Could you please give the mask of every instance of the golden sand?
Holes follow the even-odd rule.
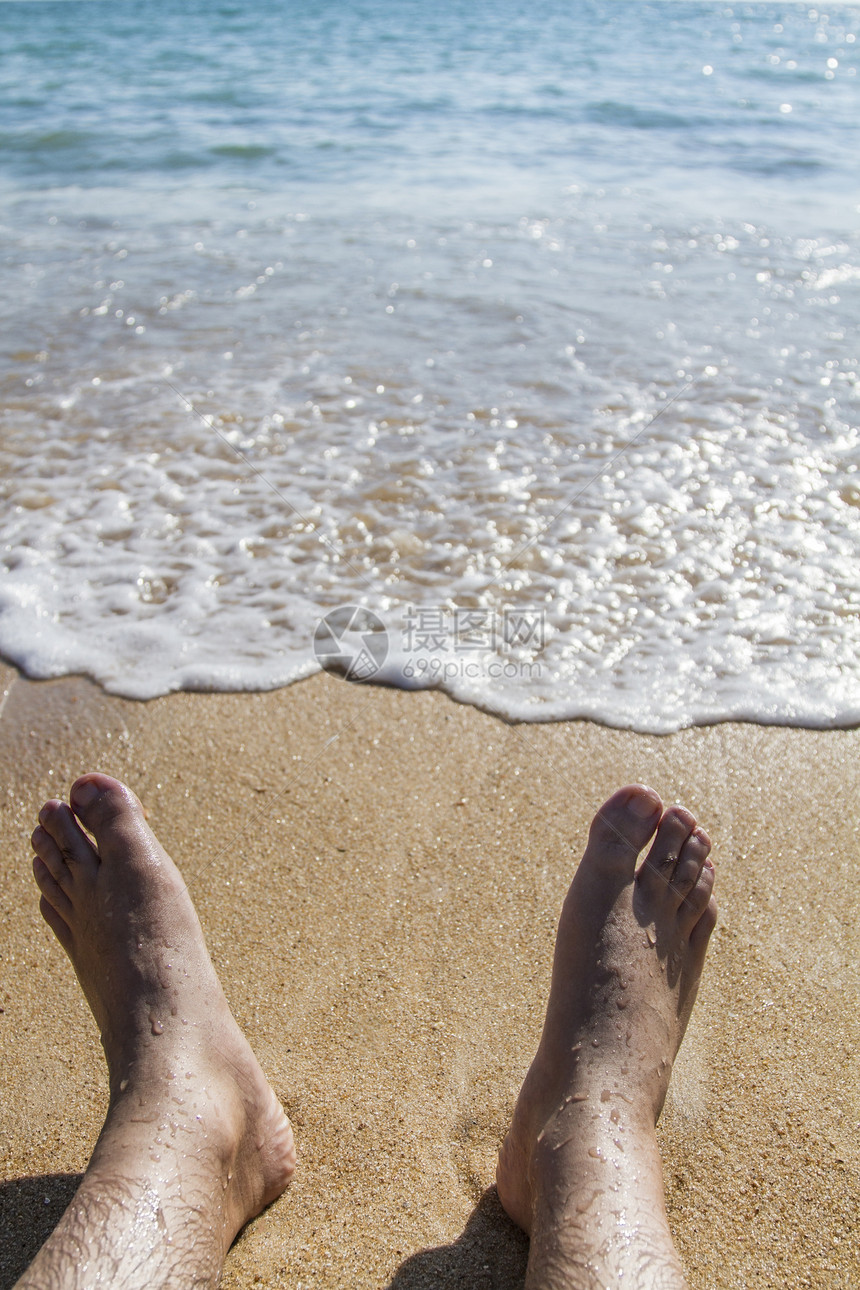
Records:
[[[152,825],[186,876],[231,1006],[296,1127],[300,1168],[288,1193],[244,1232],[228,1257],[224,1286],[509,1290],[522,1286],[528,1243],[502,1213],[492,1188],[495,1153],[540,1031],[557,913],[596,808],[620,784],[641,779],[695,812],[713,837],[720,915],[698,1004],[676,1068],[660,1131],[672,1228],[693,1287],[857,1286],[860,1177],[857,854],[860,823],[860,732],[812,732],[734,724],[651,738],[580,722],[513,727],[436,694],[354,687],[324,675],[271,694],[176,695],[143,704],[112,698],[82,679],[32,684],[1,667],[2,883],[0,1289],[10,1286],[57,1221],[89,1156],[106,1108],[106,1079],[96,1030],[66,958],[39,916],[28,839],[44,797],[65,795],[77,774],[96,767],[129,782],[145,803]]]

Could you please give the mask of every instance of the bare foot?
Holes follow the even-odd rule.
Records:
[[[104,1283],[118,1285],[216,1284],[225,1252],[241,1227],[283,1191],[293,1174],[295,1155],[290,1124],[232,1016],[207,951],[197,915],[180,874],[146,824],[139,802],[127,788],[103,774],[88,774],[77,781],[70,793],[72,808],[56,800],[44,804],[32,841],[41,912],[70,958],[101,1032],[111,1082],[108,1116],[77,1197],[21,1284],[84,1284],[67,1265],[67,1249],[77,1249],[78,1266],[89,1259],[88,1285],[104,1272]]]
[[[587,847],[564,904],[559,925],[547,1015],[537,1053],[524,1082],[498,1162],[497,1190],[508,1215],[532,1237],[527,1287],[679,1287],[686,1283],[666,1222],[661,1165],[654,1132],[673,1065],[693,1005],[709,939],[716,921],[709,839],[690,814],[678,806],[663,811],[659,797],[650,789],[633,785],[614,794],[594,818]],[[637,856],[657,830],[645,861],[636,869]]]

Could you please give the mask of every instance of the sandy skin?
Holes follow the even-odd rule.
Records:
[[[290,1124],[233,1018],[208,955],[199,921],[181,876],[146,824],[140,803],[128,789],[106,775],[88,774],[73,784],[69,806],[54,800],[44,804],[32,840],[41,912],[69,956],[100,1030],[109,1072],[110,1102],[107,1118],[80,1187],[68,1210],[19,1285],[78,1287],[105,1284],[127,1287],[217,1285],[226,1251],[241,1227],[282,1192],[293,1174],[295,1155]]]
[[[526,1287],[680,1287],[687,1284],[666,1221],[661,1165],[655,1133],[674,1061],[690,1015],[716,915],[709,839],[688,812],[676,806],[664,811],[656,792],[634,785],[614,793],[592,823],[588,845],[565,902],[559,924],[548,1009],[538,1051],[526,1077],[497,1167],[499,1197],[511,1218],[532,1236]],[[638,855],[651,842],[650,850],[637,868]]]

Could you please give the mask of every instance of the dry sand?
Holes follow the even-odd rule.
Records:
[[[693,1287],[857,1286],[860,1136],[856,862],[860,819],[860,734],[725,725],[656,738],[581,723],[511,727],[435,693],[404,693],[349,685],[324,675],[268,695],[176,695],[143,705],[109,697],[83,679],[34,684],[1,668],[2,906],[0,1287],[11,1285],[60,1215],[86,1162],[106,1109],[106,1083],[97,1033],[65,957],[38,915],[28,840],[42,799],[63,794],[83,769],[100,768],[132,784],[188,881],[231,1005],[296,1126],[301,1165],[290,1191],[243,1234],[228,1257],[224,1286],[512,1289],[522,1286],[528,1244],[501,1212],[492,1187],[495,1152],[540,1029],[557,913],[596,808],[613,788],[640,778],[693,810],[714,838],[721,914],[697,1007],[676,1070],[660,1130],[672,1228]]]

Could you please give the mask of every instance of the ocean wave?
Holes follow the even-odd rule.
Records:
[[[613,125],[641,130],[687,130],[706,123],[700,116],[698,119],[686,114],[675,113],[664,109],[640,107],[634,104],[611,100],[604,100],[588,104],[583,113],[587,120],[600,124]]]
[[[89,6],[0,6],[11,50],[6,61],[3,353],[0,357],[0,652],[36,677],[85,672],[111,691],[141,698],[180,688],[274,688],[321,667],[314,639],[321,616],[350,602],[374,611],[391,639],[376,680],[416,688],[427,684],[516,721],[582,717],[654,731],[727,718],[834,726],[855,722],[860,689],[856,555],[858,541],[856,295],[860,260],[854,206],[856,84],[845,16],[814,24],[799,7],[753,6],[737,30],[721,5],[672,6],[673,21],[656,23],[653,5],[549,2],[537,17],[523,0],[441,2],[396,26],[381,0],[299,7],[260,0],[245,8],[154,0],[146,6],[100,6],[92,32],[79,17]],[[458,614],[539,616],[543,639],[500,638],[474,654],[431,632],[417,657],[404,624],[410,613],[432,628]],[[768,57],[778,41],[800,66],[836,61],[832,82],[786,81],[785,112],[749,69]]]

